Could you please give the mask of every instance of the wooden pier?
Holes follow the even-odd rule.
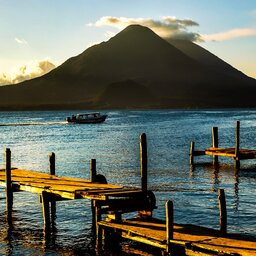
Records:
[[[107,233],[115,230],[121,238],[138,242],[159,248],[168,255],[207,255],[238,256],[238,255],[251,256],[256,255],[256,238],[248,238],[238,235],[227,235],[223,236],[222,232],[217,230],[188,224],[189,225],[174,224],[171,216],[173,212],[169,200],[166,204],[166,210],[167,214],[165,222],[152,218],[145,220],[141,219],[123,220],[118,223],[115,223],[107,221],[102,221],[98,222],[100,232],[99,230],[98,246],[102,246],[106,243],[108,243],[107,238]]]
[[[256,150],[254,149],[244,149],[240,148],[240,122],[238,121],[237,120],[236,125],[235,147],[233,148],[221,148],[219,147],[218,136],[218,127],[213,127],[212,130],[212,147],[202,150],[195,150],[195,142],[192,141],[190,147],[190,164],[194,165],[194,158],[195,156],[199,156],[208,155],[213,157],[213,163],[216,164],[218,163],[218,156],[227,157],[228,157],[232,158],[235,162],[236,167],[239,168],[240,166],[240,160],[252,159],[256,159]]]
[[[55,153],[49,155],[49,173],[43,173],[15,168],[11,168],[11,153],[10,149],[6,149],[6,167],[0,170],[0,186],[6,187],[6,195],[7,223],[12,225],[13,192],[24,191],[39,194],[42,205],[42,209],[45,233],[50,232],[51,224],[56,215],[56,201],[66,200],[89,199],[92,201],[92,221],[96,237],[96,247],[99,252],[108,242],[108,234],[111,233],[113,238],[111,244],[115,242],[117,247],[119,239],[124,238],[153,246],[159,248],[165,253],[169,255],[177,255],[176,251],[182,249],[182,253],[177,254],[180,255],[256,255],[256,240],[247,241],[242,237],[235,237],[227,235],[227,218],[225,197],[224,190],[219,190],[220,222],[220,230],[218,231],[191,225],[182,225],[174,224],[174,215],[173,204],[170,200],[166,202],[166,222],[152,218],[153,211],[156,207],[156,201],[154,193],[148,189],[147,182],[147,147],[146,134],[140,135],[140,161],[141,181],[140,188],[123,186],[108,184],[106,179],[102,174],[97,174],[96,165],[96,160],[92,159],[90,163],[90,180],[86,180],[78,178],[62,177],[57,176],[55,172]],[[137,212],[137,218],[130,220],[123,220],[122,213]]]

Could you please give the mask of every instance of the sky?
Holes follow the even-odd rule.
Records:
[[[256,0],[152,0],[69,0],[0,0],[0,85],[19,82],[46,73],[71,57],[79,54],[92,45],[107,40],[130,24],[141,24],[149,27],[159,35],[165,38],[174,38],[187,39],[193,41],[249,76],[256,78]]]

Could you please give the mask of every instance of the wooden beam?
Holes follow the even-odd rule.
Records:
[[[5,172],[6,192],[6,203],[7,217],[7,221],[10,225],[12,222],[12,215],[13,197],[12,185],[11,176],[11,150],[8,148],[6,148],[6,167]]]
[[[193,140],[190,145],[190,164],[193,165],[194,163],[194,146],[195,144]]]
[[[50,173],[51,175],[55,175],[55,154],[53,151],[49,156],[49,163]]]
[[[173,202],[171,201],[167,201],[165,205],[166,211],[166,242],[167,244],[166,249],[167,253],[171,253],[171,249],[172,251],[170,240],[174,239],[173,238],[173,234],[174,230],[173,225],[174,227],[174,219]]]
[[[220,232],[223,234],[221,235],[226,235],[227,233],[227,214],[226,205],[225,194],[224,189],[219,189],[218,192],[219,209],[220,213]]]
[[[46,230],[48,231],[50,228],[50,215],[49,200],[48,193],[46,191],[42,191],[41,197],[42,201],[42,210],[44,222],[45,231]]]
[[[141,179],[141,188],[143,192],[146,192],[147,190],[147,143],[146,134],[144,133],[143,132],[140,136],[140,161]]]
[[[55,158],[55,154],[53,151],[49,156],[49,163],[50,173],[51,175],[55,175],[55,161],[56,163]],[[51,203],[51,213],[52,223],[53,223],[56,217],[56,201],[53,199],[52,198],[50,205]]]
[[[97,175],[96,166],[96,159],[91,159],[90,164],[90,180],[91,182],[95,182],[96,180],[96,173]]]
[[[239,156],[240,154],[240,121],[236,121],[236,140],[235,155],[236,160],[235,161],[236,167],[239,168],[240,166]]]

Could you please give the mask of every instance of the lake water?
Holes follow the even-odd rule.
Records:
[[[51,151],[56,153],[56,174],[60,176],[71,176],[89,179],[89,163],[92,158],[97,159],[97,172],[105,175],[109,183],[140,187],[139,144],[139,135],[143,132],[147,134],[148,150],[149,188],[155,192],[157,200],[158,209],[154,211],[154,217],[165,219],[164,202],[171,199],[174,203],[175,217],[175,222],[201,225],[218,229],[219,223],[218,196],[216,191],[220,188],[225,188],[228,216],[228,232],[256,235],[256,160],[242,161],[240,170],[236,173],[233,161],[228,158],[220,158],[220,164],[217,170],[212,164],[212,158],[206,156],[194,158],[196,165],[192,169],[189,163],[189,153],[190,141],[195,141],[195,149],[203,149],[211,146],[211,129],[214,125],[219,127],[219,147],[235,147],[235,131],[236,119],[241,121],[241,147],[246,148],[256,149],[256,110],[214,110],[208,111],[172,110],[138,111],[105,111],[110,117],[102,124],[77,125],[64,123],[66,118],[73,111],[25,112],[1,112],[0,133],[0,167],[4,167],[5,163],[4,155],[6,146],[12,150],[12,166],[44,172],[48,172],[48,156]],[[50,242],[45,242],[43,230],[43,222],[40,203],[37,195],[23,192],[14,194],[13,226],[11,231],[6,224],[5,215],[5,191],[0,187],[0,255],[93,255],[94,246],[92,237],[90,200],[67,201],[57,202],[57,216],[55,229],[51,234]]]

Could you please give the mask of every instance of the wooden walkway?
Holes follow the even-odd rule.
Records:
[[[195,143],[191,141],[190,150],[190,164],[194,164],[194,157],[197,156],[201,156],[206,155],[213,156],[213,161],[214,163],[218,163],[218,158],[219,156],[224,157],[229,157],[235,160],[236,166],[237,167],[241,166],[240,165],[240,160],[252,159],[256,159],[256,150],[254,149],[246,149],[240,148],[240,123],[238,120],[236,123],[236,135],[235,140],[236,144],[234,148],[221,148],[219,147],[218,134],[218,127],[213,127],[212,130],[212,147],[202,150],[195,150]]]
[[[24,191],[41,194],[44,191],[54,195],[60,199],[80,199],[84,198],[102,200],[107,200],[113,197],[132,197],[140,195],[142,192],[142,190],[137,188],[132,188],[121,186],[109,184],[101,184],[82,179],[76,178],[64,177],[60,177],[53,175],[26,170],[18,169],[11,169],[11,180],[14,193],[15,192],[20,191]],[[0,169],[0,185],[6,187],[6,178],[5,169]]]
[[[177,249],[179,252],[184,251],[178,255],[238,255],[251,256],[256,255],[256,238],[247,238],[237,235],[228,235],[223,237],[219,231],[207,228],[191,225],[182,225],[174,224],[173,229],[173,237],[170,241],[170,251],[174,252],[174,256]],[[119,231],[121,236],[126,239],[132,240],[154,246],[166,250],[167,244],[167,237],[166,233],[167,231],[166,224],[155,219],[148,221],[139,220],[133,219],[135,220],[124,220],[120,223],[112,223],[104,221],[99,222],[98,225],[105,229],[114,229]]]

